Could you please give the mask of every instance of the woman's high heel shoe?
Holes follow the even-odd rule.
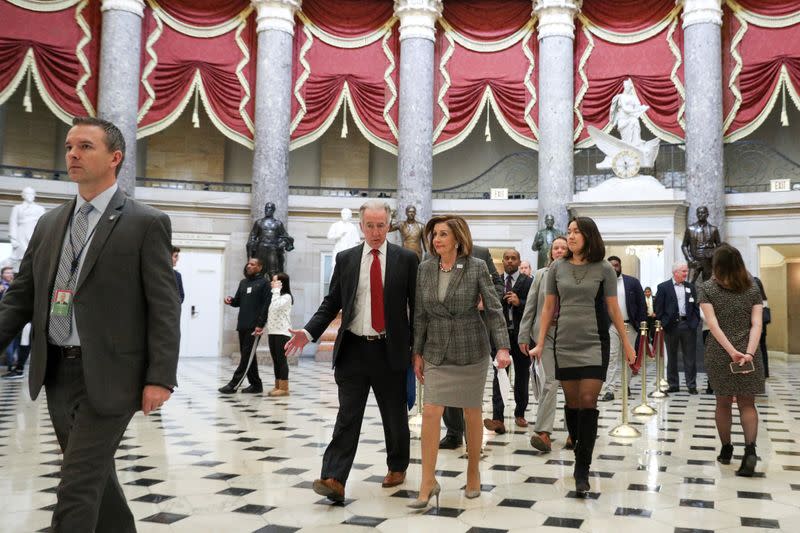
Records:
[[[407,505],[408,508],[417,510],[421,509],[425,509],[429,504],[431,498],[434,497],[436,498],[436,508],[438,512],[439,506],[439,499],[441,488],[437,480],[434,485],[426,499],[418,498],[413,502]]]
[[[717,461],[722,464],[726,465],[730,464],[732,457],[734,449],[732,443],[723,444],[721,448],[720,453],[717,457]]]
[[[752,477],[754,474],[756,465],[758,460],[755,443],[745,444],[745,451],[740,468],[734,473],[738,476],[747,477]]]
[[[469,499],[474,499],[480,497],[481,493],[481,489],[472,490],[468,489],[465,488],[464,493],[465,497]]]

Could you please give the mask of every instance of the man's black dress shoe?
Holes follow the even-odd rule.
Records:
[[[688,390],[691,395],[697,395],[698,393],[698,391],[696,387],[690,387]]]
[[[666,391],[666,392],[671,393],[679,392],[680,390],[680,388],[676,386],[670,386]]]
[[[244,393],[259,394],[263,392],[263,385],[252,385],[252,384],[242,390],[242,393]]]
[[[463,444],[461,439],[451,435],[447,435],[440,440],[439,447],[441,449],[446,449],[450,450],[459,448]]]
[[[232,385],[230,383],[218,389],[218,393],[219,392],[223,394],[232,394],[236,392],[236,388]]]

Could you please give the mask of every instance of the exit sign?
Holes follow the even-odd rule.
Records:
[[[508,188],[491,188],[491,192],[490,199],[499,199],[503,200],[508,199]]]
[[[770,181],[770,192],[783,192],[791,190],[791,179],[774,179]]]

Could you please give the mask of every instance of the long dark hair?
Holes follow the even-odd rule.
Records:
[[[279,272],[273,275],[278,278],[282,285],[280,295],[289,294],[291,298],[292,303],[294,303],[293,295],[291,294],[290,283],[290,279],[287,273],[283,272]]]
[[[606,249],[601,235],[593,219],[579,216],[571,219],[569,223],[575,222],[578,229],[584,238],[584,245],[581,254],[590,264],[604,260]],[[563,259],[569,259],[573,257],[572,251],[568,249]]]
[[[717,282],[725,288],[735,292],[740,293],[752,286],[753,282],[746,268],[742,257],[738,249],[724,242],[715,250],[712,261],[712,267],[713,275]]]

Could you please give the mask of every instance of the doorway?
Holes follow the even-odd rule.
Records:
[[[195,249],[183,248],[176,268],[182,275],[185,294],[185,299],[181,309],[181,332],[180,353],[181,357],[220,357],[221,351],[223,316],[223,285],[224,281],[223,250]]]

